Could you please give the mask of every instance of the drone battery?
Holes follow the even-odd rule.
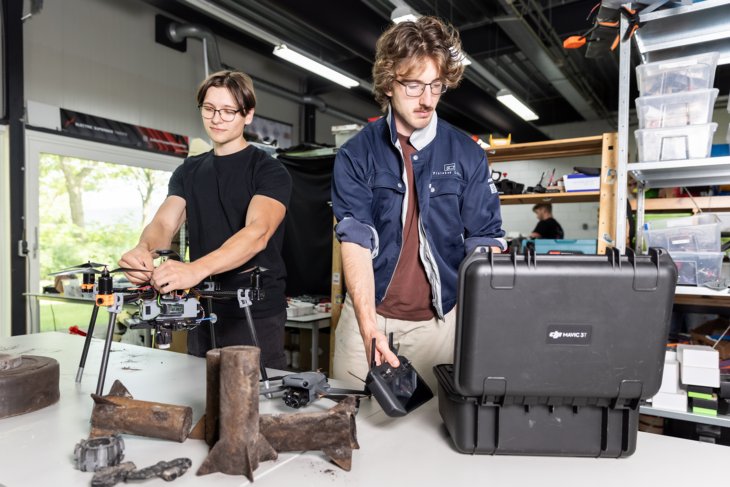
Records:
[[[464,453],[488,454],[623,457],[631,455],[636,447],[640,400],[655,395],[660,386],[677,273],[669,253],[662,249],[649,249],[649,255],[620,255],[613,249],[606,255],[535,255],[533,250],[524,255],[494,254],[478,248],[462,262],[459,273],[454,365],[438,365],[434,369],[439,385],[439,411],[456,449]]]

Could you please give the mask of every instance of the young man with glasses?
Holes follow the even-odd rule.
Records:
[[[244,126],[252,122],[256,103],[252,80],[244,73],[228,71],[211,74],[200,86],[197,93],[197,101],[205,130],[214,146],[209,153],[187,158],[174,172],[169,183],[168,195],[151,222],[143,231],[137,246],[123,255],[119,266],[152,271],[125,273],[132,283],[139,284],[149,281],[161,294],[189,288],[212,276],[222,290],[233,290],[250,286],[250,275],[244,271],[255,266],[267,268],[263,278],[264,299],[253,303],[251,309],[261,351],[262,362],[268,367],[282,368],[286,365],[284,353],[284,326],[286,319],[285,270],[281,252],[284,228],[283,222],[291,191],[291,179],[284,167],[261,150],[249,144],[244,137]],[[245,321],[245,316],[235,300],[215,301],[214,308],[218,320],[214,327],[217,347],[252,343]],[[186,220],[190,241],[190,263],[168,260],[154,269],[153,251],[169,248],[174,235]],[[188,353],[202,357],[211,346],[209,323],[188,332]]]
[[[456,88],[463,74],[461,47],[458,32],[435,17],[422,17],[416,21],[393,25],[378,39],[373,70],[374,94],[386,116],[370,124],[341,147],[336,157],[333,179],[333,210],[338,221],[335,231],[341,245],[347,295],[336,333],[334,363],[334,378],[352,381],[352,376],[364,379],[368,369],[372,338],[376,340],[376,363],[388,362],[393,366],[399,365],[396,355],[389,350],[386,334],[392,332],[400,354],[407,357],[434,390],[436,382],[432,370],[434,364],[453,362],[456,292],[458,268],[465,255],[477,246],[489,246],[500,252],[505,248],[497,189],[491,181],[484,151],[466,135],[437,117],[435,109],[447,89]]]

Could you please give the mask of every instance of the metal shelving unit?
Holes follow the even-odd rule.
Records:
[[[706,0],[694,4],[656,11],[640,16],[640,21],[647,23],[636,33],[636,44],[644,62],[652,62],[680,56],[685,56],[712,51],[720,51],[720,64],[730,63],[730,29],[728,29],[728,18],[730,18],[730,3],[725,0]]]
[[[614,231],[616,224],[614,212],[615,205],[614,201],[617,191],[614,175],[617,165],[616,149],[617,145],[616,133],[604,133],[603,135],[499,146],[487,149],[489,163],[496,162],[521,161],[535,159],[544,159],[591,155],[601,155],[601,182],[599,191],[581,192],[505,195],[499,196],[502,205],[521,204],[533,204],[541,202],[566,203],[599,202],[599,217],[597,237],[598,243],[597,253],[601,254],[605,253],[606,247],[615,241]]]
[[[651,12],[640,16],[640,21],[645,24],[635,34],[637,47],[644,63],[712,51],[720,52],[719,65],[730,63],[730,0],[707,0],[702,2]],[[619,115],[624,120],[619,120],[619,166],[625,163],[626,170],[639,184],[637,199],[637,229],[642,229],[645,206],[644,193],[645,189],[678,186],[699,186],[713,184],[730,184],[730,157],[634,163],[629,164],[624,150],[624,159],[621,158],[622,128],[624,133],[623,142],[628,143],[628,117],[629,103],[628,82],[631,77],[629,59],[630,42],[622,42],[621,53],[620,75],[622,83],[619,102]],[[626,21],[622,18],[622,32],[625,28]]]
[[[653,407],[649,405],[642,405],[640,408],[640,413],[655,416],[692,422],[719,426],[724,427],[730,427],[730,416],[721,415],[715,416],[708,416],[687,412],[666,410]]]
[[[687,160],[628,163],[628,156],[630,95],[629,89],[631,76],[630,54],[631,42],[622,40],[620,47],[619,69],[618,158],[616,212],[616,229],[617,247],[624,251],[626,236],[626,221],[625,217],[627,180],[629,175],[639,183],[636,207],[637,213],[637,231],[643,227],[643,219],[646,206],[644,193],[647,189],[680,186],[690,187],[712,184],[730,184],[730,157],[724,157]],[[640,16],[641,27],[634,37],[643,62],[651,62],[713,51],[720,52],[719,64],[730,64],[730,0],[707,0],[693,4],[660,10]],[[728,292],[699,288],[678,286],[674,303],[713,307],[730,305]],[[696,414],[660,410],[649,406],[641,406],[642,413],[694,422],[730,427],[730,418],[713,418]],[[622,16],[620,26],[621,40],[628,29],[628,21]],[[713,198],[707,198],[704,202],[711,203]]]

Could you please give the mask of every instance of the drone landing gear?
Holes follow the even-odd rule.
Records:
[[[83,350],[78,369],[75,381],[76,383],[80,383],[84,370],[90,344],[92,338],[96,320],[98,315],[98,311],[99,307],[95,304],[93,308],[83,348]]]
[[[252,289],[248,288],[246,289],[239,289],[237,292],[237,296],[239,307],[243,308],[247,324],[252,341],[253,346],[261,349],[258,340],[250,308],[252,304],[251,293]],[[260,367],[261,379],[264,384],[265,389],[270,389],[270,384],[266,369],[263,362],[260,358],[259,363]],[[266,397],[271,398],[271,394],[267,394]],[[254,291],[261,291],[258,289],[254,288]]]
[[[109,319],[98,380],[96,390],[96,394],[100,396],[102,395],[114,331],[114,326],[118,315],[122,308],[124,300],[123,295],[115,292],[112,296],[114,301],[112,305],[107,307],[109,314]],[[80,383],[82,378],[96,319],[98,314],[99,305],[97,302],[94,307],[83,349],[78,371],[76,377],[76,383]]]

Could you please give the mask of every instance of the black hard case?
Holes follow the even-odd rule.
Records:
[[[639,400],[653,396],[660,388],[665,348],[677,275],[676,266],[664,249],[650,249],[649,255],[620,255],[613,249],[606,255],[575,255],[495,254],[479,248],[464,260],[460,268],[454,364],[434,367],[439,384],[439,410],[457,450],[466,453],[618,457],[631,455],[635,450]]]

